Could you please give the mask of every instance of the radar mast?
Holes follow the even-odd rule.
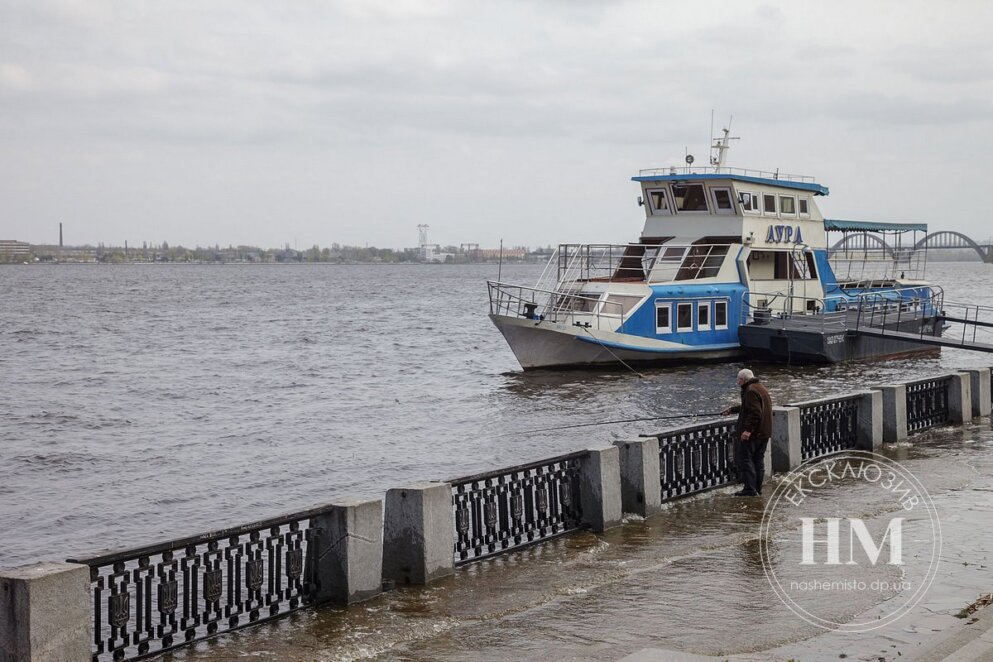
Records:
[[[715,168],[715,172],[719,172],[725,163],[727,151],[730,147],[730,140],[739,140],[739,137],[730,136],[730,129],[734,116],[730,116],[728,126],[722,129],[723,136],[713,138],[713,144],[711,147],[712,152],[710,160],[711,164]]]

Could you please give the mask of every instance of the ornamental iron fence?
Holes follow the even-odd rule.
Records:
[[[797,403],[786,405],[800,409],[801,435],[801,461],[838,453],[854,448],[858,445],[860,407],[864,394],[850,394],[837,397]]]
[[[915,432],[949,423],[951,416],[949,405],[949,392],[952,382],[953,376],[947,375],[934,378],[906,382],[906,416],[908,432]]]
[[[518,466],[450,480],[454,513],[454,563],[461,565],[524,547],[583,527],[580,494],[580,480],[581,462],[588,454],[587,450]]]
[[[92,661],[141,659],[252,624],[277,618],[313,603],[320,587],[312,558],[313,542],[320,529],[315,526],[315,518],[332,510],[330,505],[232,528],[155,545],[69,561],[90,566],[93,618]]]
[[[737,481],[734,450],[736,425],[734,420],[726,419],[662,432],[655,436],[659,439],[661,494],[662,502],[702,491],[732,484]]]

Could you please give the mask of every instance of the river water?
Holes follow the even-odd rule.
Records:
[[[496,277],[496,266],[176,265],[31,265],[0,268],[0,393],[0,567],[83,556],[102,549],[125,548],[242,523],[348,496],[380,497],[387,488],[422,479],[441,479],[523,462],[660,429],[661,423],[626,424],[546,432],[536,430],[569,424],[719,410],[736,398],[734,377],[741,364],[628,371],[521,372],[509,348],[487,318],[486,279]],[[946,349],[937,357],[819,367],[754,366],[778,402],[821,396],[958,368],[993,364],[993,356]],[[993,305],[993,266],[974,263],[938,263],[929,268],[930,279],[945,286],[947,299]],[[689,532],[688,546],[701,550],[724,531],[725,515],[675,511],[675,528]],[[541,267],[504,266],[504,281],[534,283]],[[582,535],[558,546],[585,545]]]

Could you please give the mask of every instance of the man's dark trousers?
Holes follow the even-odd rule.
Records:
[[[738,451],[737,464],[740,478],[744,484],[743,490],[746,492],[759,494],[764,481],[765,463],[765,455],[769,440],[765,439],[757,441],[738,440]]]

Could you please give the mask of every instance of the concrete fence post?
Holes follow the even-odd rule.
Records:
[[[972,420],[971,380],[968,373],[959,372],[953,374],[949,387],[948,396],[950,422],[958,424],[966,423]]]
[[[443,577],[453,574],[455,541],[453,505],[451,485],[446,483],[423,482],[388,490],[386,496],[383,542],[383,578],[401,584],[426,584]]]
[[[882,394],[883,410],[883,441],[891,443],[904,440],[908,437],[906,398],[906,386],[901,384],[878,387]]]
[[[343,606],[362,601],[378,595],[382,590],[383,566],[383,527],[382,500],[359,500],[349,499],[332,502],[333,510],[316,517],[316,526],[319,531],[313,543],[316,547],[313,557],[319,588],[316,598],[318,602],[332,602]]]
[[[981,368],[966,370],[970,378],[970,387],[972,403],[972,414],[973,418],[989,416],[991,412],[991,381],[989,368]]]
[[[797,467],[802,461],[802,447],[800,413],[800,409],[796,407],[781,407],[775,406],[773,410],[773,426],[771,442],[771,467],[774,472],[788,472]]]
[[[861,450],[875,452],[881,448],[883,437],[883,393],[877,390],[863,392],[859,402],[858,427],[856,449]]]
[[[580,493],[583,522],[597,533],[621,524],[622,516],[622,506],[619,452],[617,446],[603,449],[588,449],[588,455],[582,458],[580,470]]]
[[[0,660],[22,662],[45,662],[53,660],[89,660],[91,656],[91,627],[92,621],[90,569],[86,565],[66,563],[41,563],[0,572]]]
[[[660,512],[661,508],[660,452],[658,439],[653,437],[629,441],[614,441],[619,453],[621,494],[623,512],[632,513],[646,517]]]

